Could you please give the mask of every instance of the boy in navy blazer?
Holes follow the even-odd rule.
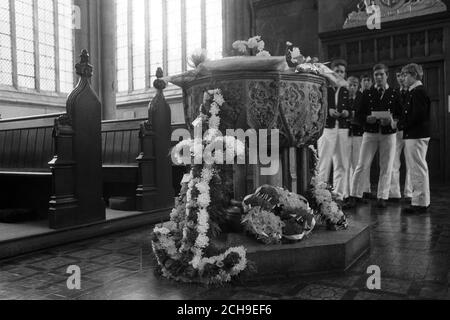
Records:
[[[380,153],[380,175],[377,195],[378,201],[378,205],[381,209],[386,207],[386,202],[389,198],[392,174],[396,151],[396,143],[397,123],[401,116],[402,111],[399,93],[388,85],[389,68],[383,64],[376,64],[373,69],[375,82],[375,86],[363,93],[361,105],[356,115],[357,120],[364,126],[364,132],[359,162],[354,174],[352,182],[352,197],[348,207],[354,207],[358,201],[362,199],[372,162],[378,149]]]
[[[429,169],[426,158],[431,135],[430,132],[430,115],[431,101],[422,82],[423,74],[423,70],[421,66],[416,64],[409,64],[402,69],[405,79],[405,85],[409,88],[407,93],[406,102],[402,117],[399,126],[404,131],[405,149],[405,156],[407,167],[409,172],[413,191],[411,205],[402,212],[406,213],[425,213],[430,205]]]
[[[349,125],[350,110],[349,91],[344,87],[336,87],[330,86],[328,89],[328,111],[325,128],[322,136],[318,142],[319,166],[319,180],[322,182],[328,182],[332,165],[334,170],[333,175],[334,179],[334,192],[340,201],[344,201],[349,195],[348,176],[350,148]],[[347,63],[342,60],[335,60],[332,65],[332,70],[341,77],[345,79]]]

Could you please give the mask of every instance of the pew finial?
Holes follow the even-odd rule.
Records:
[[[80,57],[80,62],[76,64],[76,72],[80,77],[91,78],[93,74],[93,66],[89,63],[90,59],[90,57],[89,52],[85,49],[84,48],[81,52]]]
[[[156,72],[156,76],[157,78],[154,82],[153,84],[155,89],[160,90],[164,90],[167,86],[167,84],[165,80],[163,79],[164,75],[163,69],[159,67]]]

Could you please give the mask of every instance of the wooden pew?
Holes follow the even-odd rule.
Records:
[[[48,115],[2,120],[0,120],[0,209],[13,208],[26,208],[30,207],[35,209],[32,215],[35,217],[46,217],[48,210],[48,201],[51,190],[51,171],[47,163],[52,159],[54,152],[54,146],[52,142],[52,137],[54,120],[62,114],[52,114]]]
[[[91,155],[84,150],[84,142],[79,143],[78,149],[74,147],[74,133],[77,129],[64,113],[26,118],[0,120],[0,192],[0,208],[35,208],[41,217],[50,216],[50,226],[56,229],[89,222],[89,217],[76,221],[80,213],[76,212],[77,196],[75,180],[81,175],[75,171],[83,159]],[[135,198],[135,207],[142,211],[150,211],[165,208],[173,205],[172,167],[169,154],[171,131],[184,126],[170,126],[170,109],[163,96],[165,84],[162,79],[162,70],[160,70],[155,85],[157,93],[149,107],[149,118],[129,120],[105,121],[101,123],[101,138],[99,130],[100,160],[100,174],[94,178],[103,182],[102,196],[106,199],[115,196],[126,196]],[[51,219],[59,209],[62,216],[74,209],[68,216],[72,216],[69,220],[56,221]],[[72,94],[68,102],[68,110],[72,111],[74,99]],[[85,57],[83,68],[92,69]],[[79,84],[73,92],[79,95],[82,91]],[[178,167],[177,182],[184,170]],[[81,75],[90,74],[78,70]]]
[[[103,173],[104,198],[107,203],[112,204],[111,200],[117,198],[126,198],[126,203],[119,209],[124,210],[137,210],[136,193],[138,184],[139,164],[137,160],[141,152],[141,141],[140,134],[142,129],[141,125],[147,121],[147,118],[139,118],[141,119],[102,121]],[[179,183],[185,171],[183,167],[173,165],[172,170],[172,185],[175,193],[179,192]],[[184,125],[171,125],[171,132],[186,126]],[[172,142],[170,146],[174,146],[177,142]],[[144,212],[146,208],[141,208]]]
[[[138,170],[138,164],[135,160],[139,154],[139,136],[140,124],[146,119],[137,119],[135,120],[127,120],[105,121],[102,124],[102,145],[103,167],[103,194],[106,202],[112,206],[115,204],[111,200],[115,197],[121,197],[128,199],[125,207],[119,207],[116,209],[129,210],[136,210],[136,205],[135,198],[137,186]]]
[[[63,114],[52,114],[22,118],[0,120],[0,208],[18,208],[22,204],[38,209],[38,216],[42,218],[47,217],[48,209],[48,201],[51,191],[51,171],[48,164],[54,156],[53,132],[54,121]],[[148,120],[146,117],[141,119],[105,121],[102,122],[103,189],[103,193],[106,204],[113,197],[120,197],[133,198],[132,207],[128,207],[127,210],[136,210],[136,191],[138,183],[138,164],[136,160],[140,153],[140,140],[139,136],[141,124]],[[179,191],[179,182],[184,172],[183,167],[173,166],[173,185],[175,192]],[[184,125],[172,125],[172,132]]]

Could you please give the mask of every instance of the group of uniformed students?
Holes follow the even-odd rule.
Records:
[[[423,68],[416,64],[410,64],[397,71],[398,88],[393,88],[388,85],[389,69],[385,64],[378,64],[373,67],[373,77],[366,75],[360,79],[352,76],[347,79],[348,87],[328,87],[328,112],[324,133],[318,142],[319,162],[319,179],[328,183],[333,166],[333,184],[334,192],[345,208],[353,208],[371,194],[370,171],[375,154],[379,151],[379,165],[380,171],[377,194],[377,206],[386,209],[388,200],[399,202],[402,198],[400,183],[401,153],[404,153],[406,164],[406,181],[403,195],[404,201],[411,204],[402,211],[409,214],[426,212],[430,205],[429,173],[426,158],[430,137],[430,99],[422,83],[423,75]],[[333,62],[332,69],[337,75],[346,78],[347,63],[341,59]]]

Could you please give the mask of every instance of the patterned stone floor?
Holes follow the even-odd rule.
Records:
[[[155,261],[152,256],[149,242],[150,228],[142,229],[72,244],[0,262],[0,299],[205,299],[255,300],[278,299],[352,299],[356,300],[383,299],[450,299],[449,289],[450,277],[450,186],[433,189],[433,206],[428,214],[413,216],[401,215],[401,204],[392,204],[385,210],[376,209],[369,204],[347,213],[351,219],[373,223],[371,253],[365,256],[344,274],[313,276],[298,278],[290,278],[286,277],[269,281],[233,285],[217,288],[177,284],[154,276]],[[66,285],[67,276],[66,271],[69,265],[78,265],[82,272],[81,290],[70,291]],[[367,268],[370,264],[381,267],[381,290],[371,291],[367,289]]]

